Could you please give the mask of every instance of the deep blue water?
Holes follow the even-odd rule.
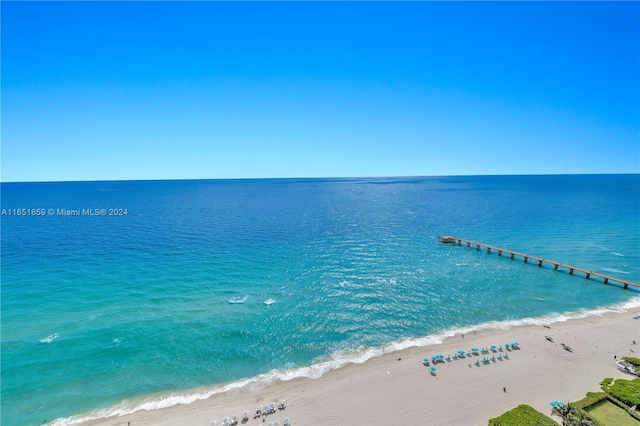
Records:
[[[640,175],[570,176],[427,177],[423,178],[149,181],[2,184],[2,356],[2,424],[35,424],[81,414],[97,415],[163,405],[202,397],[228,383],[267,382],[275,377],[314,376],[349,361],[375,356],[383,346],[401,347],[437,341],[445,332],[495,321],[516,324],[529,317],[548,322],[574,313],[638,301],[639,292],[529,265],[466,248],[437,244],[437,235],[450,234],[557,260],[640,282]],[[18,209],[43,209],[45,216],[17,216],[12,213]],[[82,215],[82,209],[107,210],[106,216]],[[58,209],[80,210],[80,216],[62,216]],[[109,216],[110,209],[126,209],[126,216]]]

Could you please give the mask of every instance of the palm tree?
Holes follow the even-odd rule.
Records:
[[[570,404],[561,404],[554,406],[552,409],[552,415],[555,415],[559,417],[563,420],[563,424],[565,424],[573,410],[573,409]]]
[[[584,411],[576,409],[572,409],[572,410],[568,417],[567,426],[594,426],[593,421],[589,419]]]

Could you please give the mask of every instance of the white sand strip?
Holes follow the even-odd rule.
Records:
[[[241,416],[245,409],[252,413],[247,425],[267,424],[278,420],[282,426],[285,416],[295,425],[361,425],[384,424],[415,425],[486,425],[488,420],[520,404],[527,404],[548,415],[551,411],[550,400],[573,401],[581,399],[588,391],[599,391],[599,382],[605,377],[632,378],[616,369],[614,356],[640,356],[640,339],[640,321],[631,318],[640,313],[638,308],[624,313],[614,313],[553,324],[550,329],[540,326],[523,326],[505,330],[485,330],[449,338],[443,344],[403,350],[372,359],[362,364],[354,364],[329,372],[319,379],[296,379],[271,385],[256,393],[237,391],[232,394],[221,394],[189,404],[149,411],[139,411],[130,415],[100,419],[86,424],[153,425],[208,425],[213,419],[220,425],[224,417]],[[472,363],[486,355],[438,364],[435,377],[422,364],[422,359],[438,354],[453,355],[457,350],[498,346],[516,340],[522,349],[509,352],[509,359],[475,367]],[[252,415],[258,405],[285,398],[287,406],[285,410],[254,420]],[[561,342],[570,345],[572,353],[562,349]],[[555,343],[545,340],[549,335]]]

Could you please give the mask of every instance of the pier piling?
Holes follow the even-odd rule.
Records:
[[[640,284],[622,279],[577,267],[560,262],[526,254],[521,253],[507,249],[464,239],[449,235],[438,236],[438,242],[446,244],[456,244],[460,247],[464,242],[469,249],[473,244],[478,251],[485,247],[488,255],[492,250],[498,252],[498,256],[502,256],[503,252],[510,254],[510,259],[514,261],[515,255],[523,258],[524,263],[528,263],[529,258],[538,262],[538,267],[542,267],[545,263],[553,265],[554,272],[562,268],[568,270],[569,275],[573,275],[577,271],[583,273],[586,279],[591,279],[592,276],[602,279],[604,284],[608,284],[611,281],[616,282],[622,285],[625,290],[630,286],[640,288]]]

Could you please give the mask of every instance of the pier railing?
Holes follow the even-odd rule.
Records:
[[[466,244],[467,248],[475,247],[477,250],[486,249],[487,253],[497,252],[499,257],[505,253],[509,255],[512,260],[516,257],[522,258],[525,264],[530,261],[538,263],[538,267],[542,267],[545,264],[552,265],[556,271],[561,268],[568,271],[571,276],[576,272],[581,272],[587,280],[594,276],[602,279],[604,283],[615,282],[622,284],[623,288],[626,289],[630,286],[640,288],[640,284],[627,280],[607,275],[571,265],[565,263],[515,251],[486,244],[456,237],[448,235],[438,236],[438,242],[446,244],[454,244],[461,245]]]

